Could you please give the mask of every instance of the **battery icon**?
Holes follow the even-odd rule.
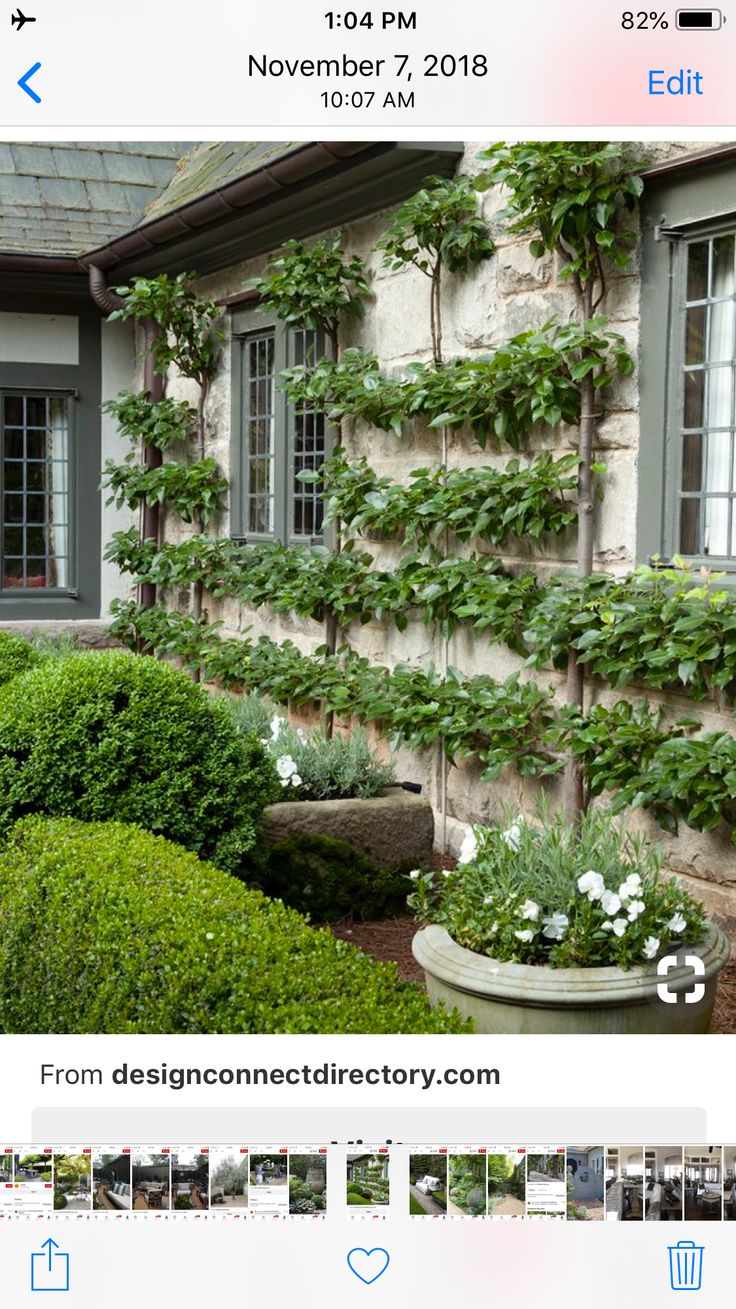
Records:
[[[697,8],[695,9],[681,9],[676,11],[676,25],[678,29],[692,31],[708,31],[721,29],[724,19],[720,9],[708,8]]]

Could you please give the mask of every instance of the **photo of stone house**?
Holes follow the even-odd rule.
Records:
[[[730,751],[736,749],[729,690],[720,667],[727,618],[702,649],[688,627],[691,602],[724,615],[736,566],[734,510],[736,237],[732,201],[736,146],[667,142],[625,145],[636,166],[625,261],[603,266],[594,311],[606,316],[605,339],[620,365],[599,373],[590,457],[593,582],[585,573],[584,627],[571,654],[569,628],[556,630],[555,585],[576,571],[577,410],[533,401],[521,434],[449,411],[425,421],[421,407],[393,423],[365,399],[377,388],[383,406],[424,368],[462,376],[465,367],[503,358],[507,343],[544,352],[550,322],[575,332],[579,316],[568,268],[503,217],[504,186],[478,181],[487,142],[432,141],[0,143],[0,628],[38,640],[67,635],[87,649],[120,644],[169,658],[201,681],[239,692],[230,642],[249,642],[267,667],[268,696],[288,682],[281,706],[294,732],[322,723],[339,734],[365,725],[372,749],[393,768],[392,799],[407,815],[383,826],[383,836],[422,826],[422,864],[436,851],[452,869],[474,839],[471,828],[532,817],[541,795],[559,813],[572,767],[585,805],[615,802],[622,774],[655,780],[626,794],[626,826],[660,844],[663,866],[708,914],[709,984],[700,1031],[710,1029],[717,974],[722,976],[713,1029],[726,1032],[736,1025],[725,938],[736,926]],[[145,498],[137,494],[129,443],[109,405],[140,392],[193,407],[201,420],[201,471],[212,493],[205,517],[172,511],[162,483]],[[386,235],[401,208],[425,188],[471,179],[482,250],[469,273],[448,267],[435,284],[418,258],[385,257]],[[258,286],[285,249],[338,239],[343,258],[361,264],[361,306],[343,313],[333,333],[276,312]],[[220,315],[206,385],[172,368],[156,373],[154,320],[123,311],[139,283],[177,278]],[[467,527],[460,486],[465,475],[522,480],[532,467],[541,483],[555,472],[536,517],[522,493],[525,527],[488,536],[484,504]],[[675,594],[682,624],[635,659],[625,620],[631,593]],[[590,753],[582,728],[573,762],[559,743],[571,659],[586,676],[585,711],[624,742],[601,764],[611,734],[602,728]],[[685,920],[677,908],[637,942],[636,960],[654,966]],[[308,555],[345,581],[340,614],[317,588],[304,599]],[[139,632],[125,605],[174,617],[181,644]],[[171,553],[198,536],[216,570],[200,577],[193,548],[185,584]],[[715,741],[723,755],[719,802],[705,813],[701,786]],[[347,400],[319,405],[320,364],[337,363]],[[414,926],[403,924],[404,937],[378,958],[402,958],[405,981],[429,972],[409,959]],[[148,446],[145,471],[174,485],[178,457]],[[195,629],[202,649],[228,647],[212,679],[186,644]],[[570,915],[560,908],[544,926],[546,952],[563,938]],[[307,366],[308,398],[294,401],[283,378]],[[309,685],[324,659],[336,707]],[[320,480],[326,460],[340,483],[340,513]],[[642,911],[610,918],[612,948]],[[299,785],[297,765],[287,754],[280,786]],[[692,772],[674,767],[676,752],[693,746]],[[646,1006],[648,1020],[665,1024],[680,1016]],[[511,963],[538,961],[512,943]],[[609,624],[604,593],[624,616]],[[348,675],[371,683],[356,699]],[[514,934],[526,946],[543,924]],[[576,386],[588,363],[576,358]],[[381,699],[391,681],[390,715]],[[385,513],[402,502],[393,526]]]
[[[104,557],[105,545],[131,516],[107,504],[98,482],[106,459],[120,457],[124,444],[100,405],[139,381],[140,347],[130,323],[108,322],[116,288],[131,277],[196,271],[199,290],[222,304],[225,342],[208,404],[207,446],[229,478],[229,506],[214,530],[226,539],[317,543],[323,540],[319,494],[295,481],[296,462],[318,464],[336,435],[314,423],[297,452],[290,418],[283,406],[268,421],[268,445],[256,453],[258,414],[252,410],[248,378],[266,377],[297,360],[298,337],[259,312],[251,283],[283,241],[341,229],[348,249],[366,256],[375,276],[368,313],[349,327],[341,348],[359,345],[375,350],[383,368],[400,371],[405,360],[426,357],[432,347],[423,315],[405,313],[407,298],[424,295],[422,274],[412,267],[387,273],[371,252],[386,214],[429,177],[474,170],[481,144],[446,141],[429,145],[365,142],[4,143],[0,148],[0,374],[4,431],[3,587],[0,591],[0,622],[32,628],[71,623],[88,642],[104,642],[110,602],[129,593],[128,583]],[[734,237],[728,226],[736,147],[648,144],[640,244],[635,266],[608,284],[606,313],[638,356],[638,376],[619,383],[598,437],[608,470],[595,551],[597,567],[621,574],[657,555],[679,555],[730,573],[736,558],[727,467],[733,428],[721,420],[734,365],[727,318]],[[448,287],[444,317],[446,353],[476,357],[507,335],[543,325],[555,311],[565,313],[566,294],[549,262],[531,260],[523,239],[504,239],[470,286],[461,278]],[[720,391],[710,390],[697,435],[685,441],[684,464],[668,459],[672,441],[667,416],[681,391],[683,363],[662,328],[673,314],[684,314],[684,273],[689,249],[692,285],[713,258],[713,280],[690,316],[711,323],[706,370],[718,364]],[[412,618],[403,632],[372,621],[349,633],[353,648],[375,662],[449,663],[470,675],[481,669],[505,676],[517,667],[517,656],[458,627],[445,652],[443,639]],[[666,837],[670,862],[722,920],[734,916],[729,873],[735,857],[719,831],[699,835],[681,824],[679,835]],[[450,848],[458,848],[468,821],[497,819],[502,798],[518,802],[514,782],[488,790],[470,764],[450,769],[445,817]],[[437,457],[435,437],[418,432],[400,443],[373,431],[368,448],[359,429],[342,434],[349,456],[369,455],[379,474],[400,480]],[[207,613],[233,631],[249,628],[312,651],[324,636],[312,621],[208,598]],[[429,753],[400,760],[399,771],[423,785],[440,817],[436,761]],[[453,436],[449,466],[500,462],[492,451],[472,450]],[[563,536],[546,546],[539,569],[572,562]],[[707,727],[730,729],[730,716],[707,704],[698,708]],[[266,491],[255,490],[256,460],[274,472]],[[373,543],[378,562],[395,558],[395,547]],[[698,461],[708,440],[712,454],[702,481]],[[523,546],[510,564],[526,567],[531,551]],[[700,374],[690,373],[687,384],[695,406]],[[665,693],[653,698],[676,710],[679,700]],[[492,216],[498,197],[488,193],[482,207]]]

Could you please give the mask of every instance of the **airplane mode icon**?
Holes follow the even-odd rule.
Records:
[[[36,17],[25,16],[19,7],[16,13],[11,16],[11,25],[19,30],[20,32],[26,23],[36,23]]]

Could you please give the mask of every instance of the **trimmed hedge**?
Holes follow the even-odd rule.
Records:
[[[316,922],[335,922],[351,913],[365,921],[407,912],[406,902],[409,888],[408,869],[389,870],[378,866],[346,842],[322,836],[302,834],[291,837],[275,844],[268,850],[268,869],[259,884],[267,895],[278,898]]]
[[[380,963],[322,930],[309,927],[304,918],[162,838],[120,823],[86,824],[74,820],[31,817],[15,826],[0,859],[0,1030],[4,1033],[441,1033],[467,1030],[458,1016],[432,1007],[419,987],[401,981],[395,965]]]
[[[231,872],[243,872],[243,860],[258,848],[263,808],[281,795],[274,768],[259,741],[239,735],[225,706],[191,681],[186,674],[152,658],[108,650],[46,661],[0,688],[0,832],[28,813],[75,817],[89,822],[113,819],[137,824],[166,836]]]
[[[0,686],[4,685],[28,669],[37,665],[41,662],[40,656],[35,647],[23,637],[0,629]]]

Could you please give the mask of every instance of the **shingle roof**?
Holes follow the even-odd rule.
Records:
[[[152,220],[179,209],[233,180],[244,178],[258,169],[283,158],[293,152],[304,148],[304,142],[241,142],[210,142],[197,145],[174,173],[165,189],[146,211],[145,221]]]
[[[49,255],[77,255],[131,229],[141,221],[148,206],[168,185],[179,161],[192,149],[193,142],[100,142],[34,143],[0,142],[0,252]]]

